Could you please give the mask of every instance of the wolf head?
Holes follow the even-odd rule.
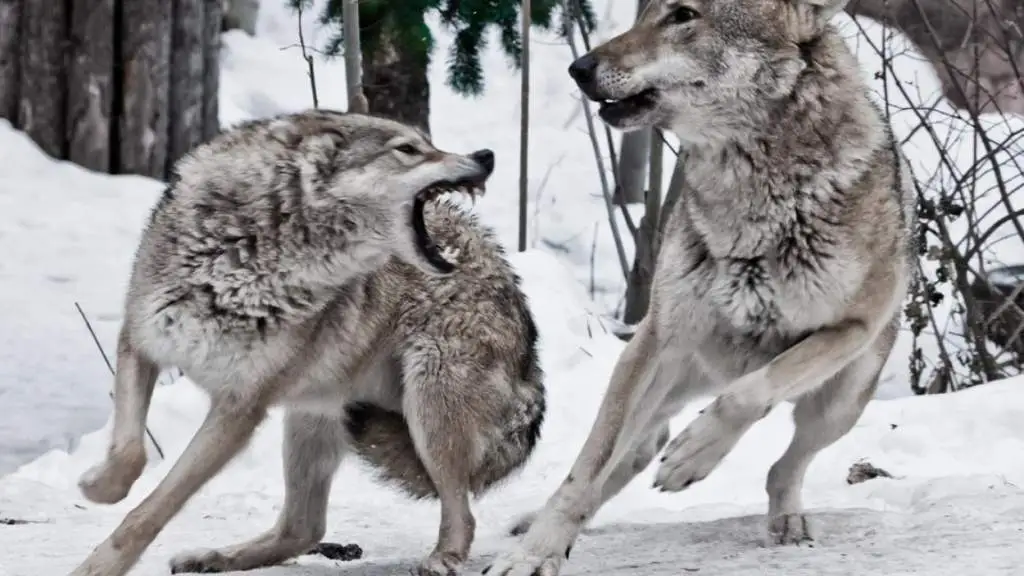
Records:
[[[698,142],[748,128],[742,125],[778,99],[788,95],[806,66],[801,48],[821,35],[832,16],[840,11],[848,0],[651,0],[632,28],[574,61],[568,71],[588,98],[601,103],[600,115],[609,125],[626,130],[652,126],[674,131],[682,140]]]
[[[284,118],[267,126],[272,131],[279,131],[284,139],[296,142],[300,181],[307,197],[319,198],[328,205],[335,200],[355,202],[388,215],[397,254],[403,259],[428,273],[451,272],[455,267],[443,258],[439,249],[428,234],[424,221],[425,204],[444,193],[459,191],[475,196],[483,193],[486,181],[494,169],[494,153],[485,149],[465,155],[438,150],[420,131],[400,123],[374,116],[318,111]]]

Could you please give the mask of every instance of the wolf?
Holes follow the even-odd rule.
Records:
[[[801,485],[812,458],[852,429],[872,395],[896,338],[903,301],[915,271],[915,199],[912,176],[883,115],[872,100],[857,63],[830,19],[841,10],[846,0],[651,0],[632,28],[573,61],[568,71],[586,97],[598,104],[602,121],[624,131],[650,126],[676,133],[685,152],[685,180],[680,198],[666,208],[667,220],[657,257],[649,309],[618,360],[594,424],[567,477],[538,512],[524,515],[513,531],[524,535],[515,547],[497,557],[486,572],[491,576],[557,575],[585,523],[663,450],[654,486],[664,491],[679,492],[708,476],[751,426],[782,401],[794,401],[795,432],[789,447],[767,474],[768,536],[773,543],[792,544],[813,538],[801,502]],[[671,443],[667,422],[688,400],[704,395],[716,397]]]
[[[495,165],[489,149],[463,155],[440,151],[418,130],[381,118],[319,109],[253,121],[230,130],[194,150],[176,165],[176,178],[154,208],[134,258],[119,337],[112,436],[106,459],[80,477],[80,491],[94,503],[122,501],[145,467],[144,424],[157,374],[163,366],[177,366],[212,399],[204,421],[166,477],[73,572],[73,576],[119,576],[127,573],[161,530],[195,493],[245,447],[270,407],[283,407],[285,503],[275,526],[254,540],[219,549],[184,552],[170,560],[171,573],[247,570],[280,563],[310,550],[325,534],[329,490],[336,470],[347,453],[364,458],[415,497],[437,497],[441,505],[440,534],[434,549],[416,568],[421,576],[453,574],[467,558],[476,527],[468,499],[507,478],[527,460],[538,440],[545,411],[545,393],[536,348],[538,333],[518,278],[491,232],[441,194],[457,191],[480,195]]]

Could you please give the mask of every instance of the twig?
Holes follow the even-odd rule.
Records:
[[[537,239],[539,235],[539,231],[540,213],[542,196],[553,170],[564,160],[565,154],[563,153],[558,159],[549,166],[544,176],[538,186],[535,196],[535,200],[533,232],[533,239],[531,243],[531,248],[536,247]]]
[[[619,207],[628,231],[633,238],[637,237],[638,227],[631,215],[622,193],[622,183],[619,171],[619,161],[611,129],[607,124],[603,128],[609,152],[610,165],[614,186],[613,198],[617,198]],[[570,24],[575,23],[575,28],[579,30],[585,50],[589,52],[592,46],[583,16],[583,10],[579,0],[569,0],[570,6],[566,6],[567,11],[571,9]],[[567,38],[571,35],[573,29],[571,26],[567,31]],[[574,55],[575,59],[579,55]]]
[[[116,376],[115,371],[87,317],[78,302],[75,302],[75,306],[84,322],[99,352],[112,376]],[[150,430],[147,425],[145,428],[146,433],[152,442],[161,460],[165,458],[164,454],[161,447]],[[114,392],[108,392],[108,396],[112,399],[114,398]]]
[[[309,76],[314,109],[318,107],[318,95],[316,83],[314,60],[313,56],[308,54],[304,38],[302,22],[303,8],[306,0],[301,0],[297,4],[298,36],[303,59],[306,61],[308,68],[308,78]]]
[[[582,104],[597,165],[610,225],[624,279],[628,279],[630,270],[615,217],[615,208],[612,198],[612,193],[609,187],[604,167],[593,118],[588,101],[583,97]],[[579,59],[579,53],[573,35],[573,30],[569,29],[567,33],[567,40],[574,59]]]

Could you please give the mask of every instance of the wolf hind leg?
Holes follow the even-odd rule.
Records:
[[[445,576],[457,574],[468,557],[475,533],[475,522],[469,500],[475,477],[486,453],[489,434],[482,427],[497,421],[495,398],[502,393],[490,388],[484,379],[496,374],[481,374],[472,361],[459,352],[445,354],[428,341],[411,347],[401,358],[404,390],[403,410],[417,455],[434,486],[441,505],[441,516],[437,541],[433,550],[417,567],[418,576]]]
[[[813,540],[812,531],[805,516],[801,498],[802,487],[807,469],[817,454],[847,434],[857,422],[874,394],[887,355],[886,339],[890,348],[896,333],[883,332],[877,343],[822,386],[800,397],[795,403],[793,413],[795,428],[793,439],[784,454],[771,468],[767,477],[766,488],[769,497],[768,538],[774,544],[796,544]]]
[[[285,486],[285,502],[275,526],[263,534],[249,541],[220,549],[189,551],[176,556],[170,561],[171,574],[187,572],[207,573],[249,570],[278,564],[309,551],[322,539],[326,531],[327,510],[331,483],[346,451],[345,426],[340,411],[337,416],[290,410],[285,415],[283,451]]]
[[[94,466],[82,475],[78,484],[80,490],[87,499],[95,503],[112,504],[123,500],[146,466],[145,437],[145,423],[159,368],[132,345],[127,325],[119,332],[115,379],[113,424],[110,444],[105,460]]]

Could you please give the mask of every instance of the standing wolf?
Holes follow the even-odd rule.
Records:
[[[450,204],[427,205],[436,196],[455,189],[478,193],[493,170],[494,155],[486,149],[464,156],[439,151],[416,130],[382,119],[320,110],[248,123],[198,148],[178,165],[178,177],[155,208],[135,258],[119,342],[112,440],[106,460],[82,476],[80,489],[93,502],[112,503],[123,499],[145,466],[144,423],[159,367],[176,365],[212,398],[207,418],[165,479],[74,572],[72,576],[119,576],[125,574],[186,501],[244,447],[272,405],[285,406],[284,458],[286,497],[277,525],[261,537],[228,548],[182,554],[171,561],[171,572],[221,572],[272,565],[306,552],[324,536],[329,488],[336,469],[348,451],[361,455],[417,497],[437,496],[442,504],[438,545],[419,567],[420,575],[450,575],[466,559],[475,531],[467,494],[481,492],[523,464],[537,441],[545,407],[542,377],[535,351],[536,331],[517,278],[491,234]],[[449,256],[459,254],[456,267],[444,257],[434,238]]]
[[[812,457],[851,430],[868,402],[896,337],[901,307],[912,274],[914,205],[909,173],[879,110],[873,105],[854,57],[829,22],[846,0],[652,0],[633,28],[578,59],[568,70],[588,98],[601,103],[600,115],[608,124],[625,130],[651,125],[675,132],[687,148],[685,186],[680,201],[671,208],[658,257],[649,312],[620,357],[589,437],[566,479],[538,513],[524,518],[517,530],[527,532],[518,547],[494,561],[489,576],[556,575],[583,526],[602,505],[642,470],[669,439],[666,421],[694,396],[713,394],[718,398],[665,448],[654,486],[677,492],[706,477],[753,424],[780,402],[794,401],[795,435],[788,449],[767,475],[769,535],[777,543],[796,543],[810,538],[799,492]]]

